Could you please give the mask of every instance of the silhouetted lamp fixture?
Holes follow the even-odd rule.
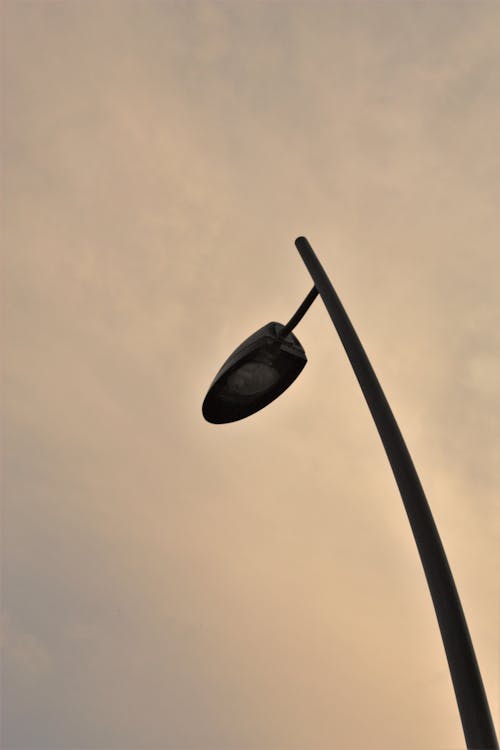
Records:
[[[206,421],[219,424],[236,421],[256,412],[273,401],[291,385],[306,364],[305,352],[297,339],[291,332],[315,299],[320,294],[348,356],[380,436],[398,486],[414,537],[434,605],[454,688],[467,746],[471,749],[499,750],[486,696],[464,614],[447,559],[430,509],[407,447],[378,380],[352,324],[328,277],[307,240],[299,236],[295,244],[314,282],[314,287],[287,324],[269,323],[245,340],[233,353],[218,372],[204,400],[202,410]]]
[[[217,374],[203,403],[202,411],[206,420],[213,423],[226,423],[236,421],[248,416],[263,408],[285,391],[297,377],[307,362],[306,355],[300,343],[291,330],[302,317],[319,292],[314,288],[309,294],[297,312],[286,326],[275,322],[269,323],[250,336],[231,354]]]

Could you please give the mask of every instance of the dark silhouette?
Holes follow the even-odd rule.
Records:
[[[294,381],[306,363],[304,351],[291,331],[300,320],[319,292],[341,340],[374,420],[395,477],[412,530],[432,598],[449,666],[467,746],[472,750],[498,750],[498,744],[482,680],[461,603],[438,531],[412,460],[393,414],[363,347],[335,290],[306,238],[298,237],[295,244],[314,282],[314,287],[286,326],[274,323],[269,324],[245,341],[226,362],[217,375],[204,401],[203,414],[208,421],[219,422],[235,421],[258,411],[277,397]]]

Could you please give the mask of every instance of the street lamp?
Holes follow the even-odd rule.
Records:
[[[412,530],[434,605],[453,684],[467,747],[471,749],[498,750],[498,745],[483,684],[467,625],[451,571],[430,509],[407,447],[378,380],[353,326],[327,275],[306,238],[298,237],[295,244],[313,280],[314,287],[287,325],[270,323],[248,338],[227,360],[216,376],[204,400],[202,409],[205,419],[213,423],[233,422],[254,413],[275,399],[295,380],[307,361],[303,348],[291,332],[319,293],[341,340],[374,420],[395,477]]]

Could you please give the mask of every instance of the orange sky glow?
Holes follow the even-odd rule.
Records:
[[[293,243],[298,234],[309,238],[353,320],[404,434],[439,528],[467,617],[497,730],[500,724],[500,560],[498,384],[499,380],[500,4],[486,1],[204,2],[6,0],[2,8],[2,300],[3,308],[2,463],[2,746],[7,750],[391,750],[464,747],[463,735],[435,615],[404,509],[371,417],[321,300],[317,300],[295,331],[310,360],[296,382],[266,410],[233,425],[212,426],[202,419],[201,404],[209,384],[227,355],[252,331],[272,320],[286,323],[312,285]]]

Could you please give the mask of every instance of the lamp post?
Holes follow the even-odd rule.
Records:
[[[313,280],[314,287],[287,325],[271,323],[260,329],[235,350],[217,374],[203,402],[203,416],[212,423],[232,422],[258,411],[280,395],[295,379],[307,362],[303,348],[291,332],[319,293],[341,340],[374,420],[392,469],[410,524],[430,591],[447,658],[467,746],[473,750],[499,748],[472,642],[452,574],[430,509],[407,447],[378,380],[353,326],[327,275],[306,238],[298,237],[295,244]]]

